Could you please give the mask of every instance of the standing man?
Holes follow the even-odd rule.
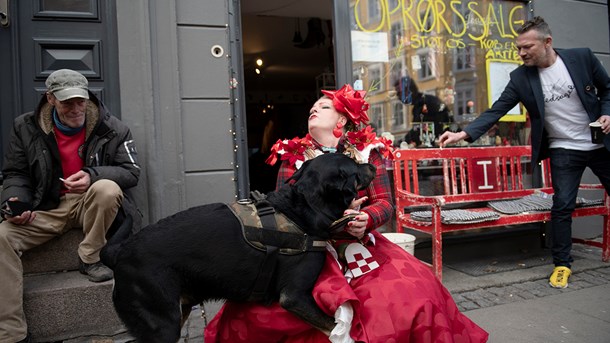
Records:
[[[517,32],[516,46],[524,64],[510,73],[510,81],[497,101],[460,133],[445,132],[438,141],[442,146],[462,140],[473,141],[479,138],[512,108],[520,102],[525,106],[529,114],[531,122],[532,163],[550,157],[554,193],[551,213],[552,221],[552,254],[555,267],[550,279],[550,286],[557,288],[566,288],[571,274],[571,233],[572,215],[582,175],[586,167],[590,167],[610,194],[610,111],[610,78],[600,62],[588,48],[553,50],[551,30],[542,17],[536,17],[526,22]],[[593,121],[600,122],[605,136],[602,144],[592,142],[589,125]]]
[[[0,225],[0,316],[0,342],[29,342],[29,336],[23,306],[23,270],[20,257],[22,253],[74,228],[82,228],[85,235],[77,250],[80,260],[80,272],[93,282],[100,282],[112,279],[112,271],[100,262],[99,252],[106,242],[106,234],[115,220],[119,221],[127,215],[139,223],[141,218],[139,212],[129,199],[127,190],[137,185],[141,168],[137,165],[135,145],[129,128],[109,113],[105,107],[88,89],[88,81],[81,73],[63,68],[52,73],[46,80],[47,91],[35,111],[16,117],[4,160],[3,175],[4,179],[0,203],[3,221]]]

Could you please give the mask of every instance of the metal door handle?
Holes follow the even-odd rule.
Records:
[[[0,0],[0,26],[4,27],[8,27],[10,22],[9,21],[8,11],[9,9],[9,0]]]

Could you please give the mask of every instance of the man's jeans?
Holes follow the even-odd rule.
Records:
[[[572,258],[570,253],[572,246],[572,213],[575,207],[578,190],[584,170],[588,166],[600,180],[608,193],[610,193],[610,152],[605,147],[591,151],[581,151],[558,148],[550,150],[551,172],[554,194],[551,212],[552,226],[552,255],[555,266],[562,266],[571,267]]]

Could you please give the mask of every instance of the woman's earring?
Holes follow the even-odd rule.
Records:
[[[343,134],[343,129],[342,131],[343,124],[339,123],[337,123],[336,128],[333,129],[333,134],[336,138],[340,138]]]

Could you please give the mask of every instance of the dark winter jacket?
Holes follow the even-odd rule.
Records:
[[[36,110],[22,115],[15,119],[4,159],[3,170],[3,187],[0,200],[2,204],[12,197],[18,197],[20,201],[30,203],[34,210],[48,210],[56,208],[59,203],[61,182],[59,178],[63,176],[59,153],[53,128],[52,107],[43,96]],[[139,226],[141,222],[141,215],[134,203],[129,190],[137,185],[140,173],[140,168],[137,162],[137,151],[129,128],[109,112],[103,104],[90,92],[87,103],[85,128],[86,132],[84,148],[84,169],[91,175],[91,184],[101,179],[108,179],[117,183],[124,192],[123,210],[134,218],[134,224]]]

